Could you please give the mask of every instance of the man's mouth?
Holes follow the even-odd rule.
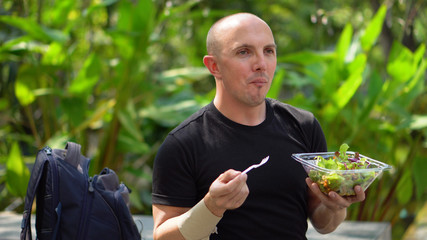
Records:
[[[250,84],[253,84],[257,86],[257,87],[261,87],[267,84],[268,82],[268,78],[265,76],[259,76],[257,77],[256,77],[252,79],[251,78]]]
[[[262,87],[266,85],[268,83],[264,81],[260,82],[262,81],[253,81],[255,82],[250,82],[253,84],[258,87]]]

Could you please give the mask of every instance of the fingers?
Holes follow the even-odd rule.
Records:
[[[208,193],[205,198],[205,202],[208,208],[215,214],[219,216],[218,212],[222,214],[222,213],[229,209],[234,209],[240,207],[244,202],[249,194],[249,190],[247,184],[246,185],[247,175],[245,174],[241,174],[241,172],[233,170],[228,170],[219,176],[212,184],[210,188]]]
[[[248,187],[246,183],[247,175],[243,174],[228,182],[235,186],[233,186],[230,190],[229,194],[225,195],[224,196],[226,207],[228,209],[235,209],[239,207],[243,204],[247,197],[249,193],[249,191]]]
[[[219,199],[225,203],[226,201],[233,202],[235,200],[234,202],[241,202],[237,200],[242,197],[245,199],[249,191],[246,184],[247,176],[246,174],[241,174],[239,171],[229,170],[223,174],[215,181],[211,187],[210,191],[213,197]]]
[[[322,193],[317,184],[312,181],[311,180],[310,178],[306,178],[306,182],[310,189],[322,202],[327,200],[328,199],[326,195]]]
[[[329,192],[327,195],[321,192],[318,185],[316,183],[312,182],[310,178],[306,178],[306,182],[310,189],[316,196],[324,205],[333,210],[339,210],[344,208],[348,208],[350,205],[354,203],[363,201],[365,198],[365,194],[363,190],[359,185],[355,186],[354,190],[356,194],[357,195],[349,196],[341,196],[337,193],[333,191]]]
[[[356,194],[357,195],[344,197],[348,202],[353,203],[360,202],[364,200],[365,200],[365,194],[361,186],[358,185],[354,187],[354,190]]]
[[[227,183],[235,178],[239,175],[240,175],[241,172],[231,169],[229,170],[228,170],[220,175],[220,176],[216,179],[224,183]]]

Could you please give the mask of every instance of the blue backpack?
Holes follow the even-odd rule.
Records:
[[[118,176],[112,169],[104,168],[99,175],[88,177],[89,159],[81,154],[81,145],[69,141],[65,149],[53,149],[46,147],[38,152],[34,166],[33,166],[25,200],[25,207],[21,227],[21,240],[31,240],[31,214],[33,202],[36,196],[36,239],[43,240],[47,239],[52,240],[58,239],[65,240],[71,239],[80,240],[91,239],[95,240],[106,239],[141,240],[141,237],[128,207],[130,190],[124,184],[119,182]]]

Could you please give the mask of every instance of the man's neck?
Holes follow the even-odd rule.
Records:
[[[255,126],[261,124],[266,118],[266,106],[265,102],[256,106],[250,106],[243,104],[239,102],[228,102],[221,101],[216,96],[213,102],[215,106],[224,116],[233,121],[240,124],[248,126]]]

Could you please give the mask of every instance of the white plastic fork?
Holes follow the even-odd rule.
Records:
[[[255,168],[257,168],[261,166],[267,162],[269,160],[269,156],[268,156],[264,158],[263,158],[261,162],[258,164],[256,164],[252,165],[242,172],[242,174],[247,173],[251,170]]]

